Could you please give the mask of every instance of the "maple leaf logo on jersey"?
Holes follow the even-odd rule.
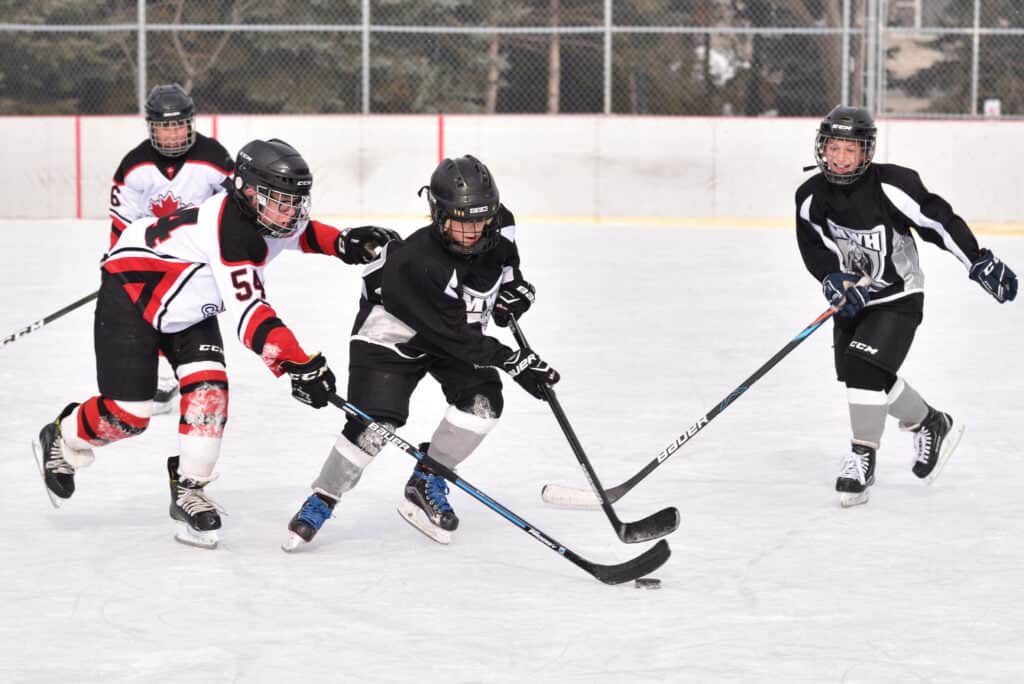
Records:
[[[153,216],[160,218],[171,214],[178,210],[184,206],[180,199],[171,192],[158,196],[155,200],[150,203],[150,211]]]

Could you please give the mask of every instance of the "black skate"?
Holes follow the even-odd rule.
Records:
[[[52,504],[57,509],[60,505],[58,499],[69,499],[75,491],[75,467],[65,459],[61,427],[61,422],[71,414],[79,403],[72,403],[66,406],[55,421],[44,426],[40,431],[38,440],[32,444],[34,454]]]
[[[912,428],[915,452],[915,461],[912,468],[914,474],[919,478],[926,479],[929,483],[935,479],[957,446],[963,433],[964,427],[960,426],[954,431],[953,419],[947,414],[930,407],[925,418],[916,428]]]
[[[170,413],[174,408],[174,402],[179,396],[179,387],[174,380],[174,384],[164,387],[159,387],[153,397],[153,415],[160,415]]]
[[[844,508],[866,503],[868,499],[868,489],[874,482],[876,450],[865,445],[854,443],[843,464],[842,469],[835,485],[836,491],[840,492],[840,503]]]
[[[290,532],[289,538],[282,545],[282,550],[290,553],[302,544],[311,542],[326,520],[332,517],[333,510],[338,501],[323,494],[314,493],[309,496],[300,509],[293,517],[289,523],[288,528]]]
[[[179,456],[173,456],[168,459],[167,465],[170,482],[171,501],[169,509],[170,517],[179,523],[175,538],[179,542],[203,548],[215,548],[219,540],[217,531],[221,526],[220,509],[214,501],[204,493],[204,486],[209,482],[201,482],[188,478],[179,478],[178,470]]]
[[[447,544],[451,542],[451,532],[457,529],[459,520],[446,498],[449,490],[446,480],[425,468],[421,463],[418,463],[405,487],[405,499],[398,509],[401,516],[413,526],[438,543]],[[429,448],[429,442],[419,445],[419,451],[426,454]]]

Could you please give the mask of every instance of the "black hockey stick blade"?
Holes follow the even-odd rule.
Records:
[[[613,585],[632,581],[650,574],[662,566],[670,557],[671,551],[667,541],[663,539],[640,555],[628,561],[614,565],[601,565],[592,563],[575,555],[569,556],[571,552],[567,551],[566,555],[573,562],[603,583]]]
[[[458,476],[454,471],[419,451],[414,446],[358,408],[336,395],[331,395],[328,401],[363,424],[370,431],[378,435],[390,444],[421,462],[430,466],[432,470],[523,531],[539,542],[606,584],[618,584],[639,578],[651,573],[665,563],[671,555],[667,541],[663,540],[630,561],[614,565],[604,565],[591,562],[565,546]]]
[[[572,451],[591,486],[591,491],[600,504],[620,540],[626,543],[634,543],[653,540],[665,536],[678,528],[680,518],[677,508],[666,508],[641,520],[633,522],[624,522],[619,518],[607,497],[605,497],[600,481],[551,385],[545,384],[540,387],[543,397],[549,405]],[[509,326],[520,348],[524,353],[529,350],[529,345],[521,328],[514,317],[510,317]]]
[[[675,531],[678,527],[681,520],[679,512],[675,507],[667,507],[641,520],[622,524],[618,530],[619,537],[624,543],[637,543],[661,538]]]

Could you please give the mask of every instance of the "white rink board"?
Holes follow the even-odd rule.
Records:
[[[903,372],[925,397],[969,426],[959,449],[933,487],[911,476],[911,438],[888,424],[869,505],[842,511],[832,488],[848,438],[845,390],[832,379],[830,326],[826,324],[615,507],[626,521],[674,504],[683,515],[658,592],[604,586],[459,491],[450,498],[463,521],[450,548],[435,545],[400,520],[395,510],[413,461],[399,451],[383,451],[307,552],[288,556],[277,547],[342,423],[338,410],[313,411],[291,399],[287,386],[231,338],[232,322],[223,321],[231,382],[231,414],[212,495],[227,509],[220,550],[204,551],[173,543],[163,460],[176,450],[176,419],[158,416],[144,436],[101,449],[65,509],[51,510],[29,452],[29,439],[68,402],[94,391],[90,312],[82,309],[0,350],[0,398],[7,418],[0,442],[0,514],[7,540],[0,569],[0,681],[22,684],[140,682],[533,682],[537,684],[721,682],[1017,683],[1024,669],[1023,500],[1020,494],[1019,403],[1024,367],[1019,351],[1024,302],[996,305],[948,254],[921,244],[928,289],[925,318]],[[537,304],[522,322],[531,342],[563,375],[558,395],[599,475],[611,486],[633,474],[825,309],[818,284],[803,270],[791,231],[559,225],[520,222],[524,272],[537,287]],[[601,513],[546,509],[538,494],[545,481],[584,486],[584,479],[549,410],[509,382],[503,421],[459,471],[466,479],[576,551],[598,562],[623,561],[644,548],[620,543]],[[106,243],[106,222],[0,222],[0,228],[33,235],[11,243],[0,283],[9,305],[0,310],[0,331],[12,331],[94,289],[96,260]],[[355,313],[360,271],[324,257],[289,254],[268,268],[269,300],[309,350],[323,350],[344,387],[348,330]],[[413,399],[413,419],[401,433],[412,442],[428,439],[445,406],[438,388],[426,380]],[[1024,271],[1024,239],[990,235],[983,241],[1008,263]]]
[[[448,155],[477,154],[491,167],[516,216],[555,217],[559,220],[723,224],[752,221],[775,224],[791,221],[794,189],[809,175],[800,168],[813,163],[812,148],[818,119],[758,118],[450,115],[443,117],[442,136],[437,115],[383,115],[249,116],[217,116],[217,134],[231,153],[253,138],[279,137],[293,144],[308,158],[315,173],[314,208],[319,216],[380,217],[425,215],[425,203],[414,194],[427,180],[441,153]],[[1019,183],[1012,154],[1024,147],[1024,121],[881,120],[877,160],[917,167],[928,187],[950,201],[969,223],[1024,224],[1024,209],[1018,199]],[[0,207],[0,217],[66,217],[75,215],[74,117],[14,118],[0,118],[0,130],[9,142],[5,155],[19,162],[6,172],[18,181],[19,198]],[[120,157],[145,136],[140,117],[81,117],[81,168],[82,216],[98,218],[105,215],[111,177]],[[199,130],[211,132],[213,117],[199,117]]]

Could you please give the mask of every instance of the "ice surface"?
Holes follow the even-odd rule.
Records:
[[[223,319],[231,383],[230,415],[217,480],[208,490],[227,510],[218,551],[203,551],[173,542],[164,461],[176,451],[176,418],[158,415],[145,435],[99,450],[95,465],[79,473],[76,496],[57,512],[47,500],[29,449],[30,439],[69,402],[95,393],[90,305],[0,350],[0,394],[5,416],[0,465],[0,512],[6,544],[0,563],[0,681],[9,682],[814,682],[1018,682],[1024,672],[1024,511],[1020,482],[1023,301],[998,306],[950,254],[921,243],[928,290],[925,319],[903,373],[927,399],[969,426],[958,451],[933,487],[911,475],[912,439],[888,423],[869,505],[842,511],[832,485],[849,438],[844,389],[833,380],[828,323],[615,507],[627,521],[675,504],[684,516],[658,592],[602,585],[457,489],[450,497],[463,522],[451,547],[437,546],[402,522],[395,510],[413,461],[393,448],[383,451],[310,548],[288,556],[278,548],[343,420],[337,409],[311,410],[290,398],[288,386],[234,340],[233,323]],[[537,304],[522,323],[532,345],[564,375],[558,395],[603,482],[610,487],[634,473],[825,309],[819,287],[803,269],[791,230],[682,229],[524,224],[518,228],[525,274],[538,288]],[[538,496],[544,482],[586,483],[548,408],[507,382],[507,415],[461,471],[469,481],[594,562],[620,562],[645,548],[620,543],[601,512],[547,509]],[[108,228],[100,222],[6,222],[0,334],[6,335],[93,290]],[[359,270],[324,257],[285,255],[269,268],[268,297],[308,350],[322,350],[344,384],[349,332],[359,292]],[[400,432],[412,442],[428,439],[445,408],[439,389],[427,380],[414,398],[412,422]],[[981,239],[1009,264],[1024,271],[1024,240],[998,235]]]

